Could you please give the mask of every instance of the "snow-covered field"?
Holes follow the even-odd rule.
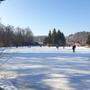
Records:
[[[30,47],[21,47],[17,48],[11,47],[13,48],[7,48],[4,50],[4,54],[1,55],[0,60],[0,87],[4,88],[6,90],[90,90],[90,48],[84,47],[77,47],[76,52],[74,53],[72,52],[72,48],[70,47],[62,48],[61,46],[58,50],[54,47]]]

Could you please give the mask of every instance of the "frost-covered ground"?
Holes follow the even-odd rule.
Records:
[[[0,86],[6,90],[90,90],[90,48],[82,47],[77,47],[76,51],[77,52],[73,53],[71,47],[67,47],[63,49],[62,47],[57,50],[55,47],[30,47],[22,47],[16,48],[12,47],[14,48],[6,48],[4,52],[6,54],[2,55],[1,54],[2,58],[0,56]]]

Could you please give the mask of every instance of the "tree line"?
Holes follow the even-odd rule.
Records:
[[[29,27],[25,28],[19,28],[21,27],[14,28],[13,26],[9,25],[6,26],[2,24],[0,24],[0,44],[1,48],[2,46],[6,47],[11,46],[17,46],[15,47],[22,46],[29,46],[33,41],[33,34]]]
[[[52,32],[51,30],[50,30],[47,37],[45,38],[44,43],[45,45],[54,46],[65,46],[66,44],[66,39],[63,33],[64,32],[59,31],[61,30],[56,31],[55,27]]]
[[[90,47],[90,35],[88,35],[87,42],[87,43]]]
[[[26,46],[37,45],[41,45],[39,43],[34,41],[34,37],[32,32],[29,27],[25,28],[16,27],[16,29],[14,26],[8,25],[6,26],[0,23],[0,47],[4,47],[17,46],[15,47],[22,46]],[[55,27],[52,32],[50,30],[48,35],[43,41],[44,45],[54,46],[58,46],[56,45],[61,46],[65,46],[66,44],[66,40],[64,35],[61,31],[60,33],[60,30],[56,31]]]
[[[65,35],[60,30],[56,30],[55,27],[52,31],[50,30],[47,36],[46,36],[42,39],[42,37],[39,38],[39,41],[37,37],[37,40],[35,40],[35,37],[32,32],[30,28],[29,27],[23,28],[18,27],[14,28],[16,27],[9,25],[6,26],[0,23],[0,47],[4,47],[17,46],[15,47],[22,46],[35,46],[39,45],[40,46],[39,42],[41,38],[43,43],[43,44],[40,45],[56,46],[63,46],[68,45],[67,42],[67,38],[65,38]],[[85,42],[86,42],[87,45],[90,45],[90,36],[89,32],[87,33],[86,34],[86,35],[83,34],[83,36],[84,36],[88,36],[88,38],[86,37]],[[77,40],[79,41],[78,36],[76,41],[75,37],[74,36],[75,41],[74,42],[74,43],[78,43]],[[83,39],[81,40],[83,43]],[[80,34],[82,35],[82,33]],[[85,37],[82,37],[84,38],[85,38]],[[71,39],[70,41],[72,41]]]

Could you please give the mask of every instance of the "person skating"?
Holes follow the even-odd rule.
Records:
[[[75,52],[76,46],[77,45],[73,45],[72,48],[73,52]]]

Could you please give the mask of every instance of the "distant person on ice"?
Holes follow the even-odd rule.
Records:
[[[73,52],[75,52],[76,47],[75,43],[72,47]]]
[[[56,45],[56,48],[59,49],[59,45]]]

